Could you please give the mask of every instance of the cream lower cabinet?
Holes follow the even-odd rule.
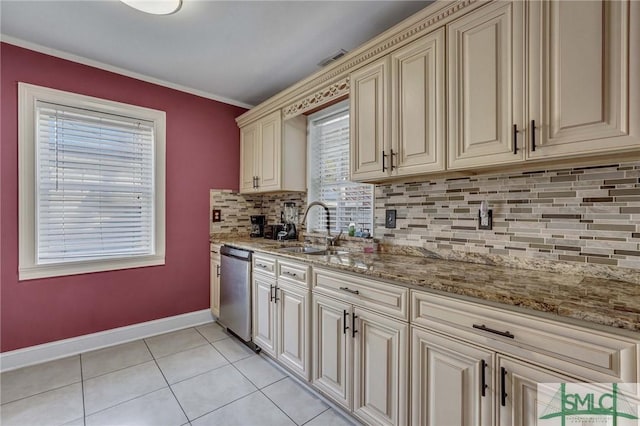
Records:
[[[220,245],[216,244],[210,244],[210,310],[215,317],[219,317],[220,299]]]
[[[497,363],[498,395],[497,393],[498,402],[497,419],[496,424],[500,426],[526,426],[538,424],[538,419],[545,414],[540,410],[547,407],[538,406],[538,392],[540,383],[557,383],[578,382],[582,381],[565,375],[505,356],[499,354]]]
[[[253,282],[253,340],[263,351],[279,361],[293,372],[306,380],[310,379],[310,358],[309,307],[310,293],[307,283],[307,266],[278,260],[271,258],[263,258],[256,256],[254,261]]]
[[[253,289],[252,296],[253,314],[252,318],[253,340],[264,352],[274,357],[276,356],[276,313],[277,293],[276,278],[268,275],[257,273],[254,268],[253,279]]]
[[[433,333],[418,327],[411,326],[411,425],[438,426],[454,425],[461,426],[489,426],[493,424],[493,416],[495,381],[494,353],[490,351]]]
[[[334,298],[313,293],[313,339],[314,343],[312,384],[319,390],[352,413],[366,424],[377,425],[405,425],[407,420],[407,402],[408,324]]]

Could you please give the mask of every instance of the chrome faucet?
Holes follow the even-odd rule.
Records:
[[[308,213],[311,207],[316,206],[320,206],[324,208],[326,213],[326,228],[327,232],[326,241],[326,246],[328,250],[330,246],[333,246],[340,236],[342,232],[338,236],[334,238],[331,236],[330,225],[330,212],[329,207],[325,204],[319,201],[312,201],[307,207],[303,216],[301,223],[304,226]]]

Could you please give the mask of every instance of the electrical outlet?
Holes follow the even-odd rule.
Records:
[[[212,222],[220,222],[222,221],[221,216],[221,210],[217,209],[213,209],[212,212]]]
[[[396,228],[396,210],[386,210],[385,213],[385,228]]]

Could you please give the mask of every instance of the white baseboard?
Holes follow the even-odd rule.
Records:
[[[0,354],[0,371],[3,372],[31,365],[53,360],[139,339],[198,325],[213,321],[213,317],[209,309],[203,310],[117,328],[90,334],[6,352]]]

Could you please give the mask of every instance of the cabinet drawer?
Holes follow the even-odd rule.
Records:
[[[640,340],[599,330],[527,314],[519,313],[479,304],[413,290],[411,290],[411,322],[415,325],[420,325],[433,329],[490,347],[498,351],[526,357],[528,361],[540,363],[587,380],[600,382],[621,381],[635,383],[639,381],[638,352]]]
[[[357,305],[368,308],[407,321],[408,317],[408,289],[394,285],[355,276],[314,267],[312,275],[314,291],[330,295]]]
[[[309,267],[303,264],[288,261],[284,261],[278,258],[278,279],[285,279],[302,285],[308,288]]]
[[[219,244],[210,243],[210,259],[213,260],[220,261],[220,251],[221,245]]]
[[[275,276],[276,266],[276,259],[272,257],[263,255],[254,254],[253,261],[253,271],[274,276]]]

